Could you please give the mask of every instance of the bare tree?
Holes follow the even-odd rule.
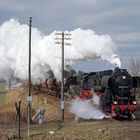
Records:
[[[10,90],[12,85],[12,82],[14,78],[14,71],[10,70],[12,71],[9,71],[8,86],[9,91]]]
[[[21,80],[19,78],[15,77],[14,72],[15,71],[11,70],[9,72],[9,77],[7,81],[8,87],[9,91],[10,90],[12,86],[16,85],[16,84],[21,82]]]
[[[138,58],[133,58],[133,56],[130,60],[130,65],[129,66],[131,75],[134,76],[140,76],[140,60],[136,59]]]

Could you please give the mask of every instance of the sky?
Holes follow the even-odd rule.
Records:
[[[17,0],[0,0],[0,24],[12,18],[18,19],[21,24],[28,24],[28,20],[31,15],[33,18],[33,27],[37,28],[42,32],[47,35],[51,33],[55,30],[64,31],[71,31],[79,27],[83,29],[90,29],[94,30],[98,34],[107,34],[111,36],[115,44],[118,49],[118,52],[122,61],[122,67],[127,68],[129,64],[129,60],[133,57],[140,59],[140,0],[72,0],[23,0],[25,1]],[[95,69],[107,69],[110,65],[105,62],[101,60],[97,60],[92,62],[90,61],[86,62],[78,62],[72,67],[79,69],[83,69],[91,71]],[[93,67],[94,64],[94,69]]]

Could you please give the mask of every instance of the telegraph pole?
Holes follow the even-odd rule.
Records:
[[[61,94],[61,121],[64,121],[64,32],[62,32],[62,81]]]
[[[61,70],[62,72],[61,79],[62,77],[61,82],[62,80],[61,89],[61,105],[60,103],[61,107],[61,111],[60,116],[61,114],[60,119],[62,123],[64,120],[64,45],[72,45],[70,43],[66,43],[65,40],[70,40],[70,38],[66,38],[64,37],[69,35],[70,37],[70,34],[67,34],[63,32],[61,33],[57,33],[54,35],[58,35],[62,37],[58,38],[55,39],[60,41],[54,42],[57,44],[61,44],[62,46],[62,63],[61,61],[62,66]]]
[[[28,77],[29,82],[28,80],[29,84],[29,91],[27,99],[27,106],[28,120],[27,118],[28,126],[28,136],[30,136],[30,130],[31,116],[31,100],[32,102],[31,90],[32,86],[31,83],[32,85],[31,80],[31,33],[32,21],[32,17],[29,17],[29,56],[28,69],[28,73],[29,79]]]

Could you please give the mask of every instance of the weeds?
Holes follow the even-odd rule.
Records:
[[[12,93],[7,93],[7,95],[5,103],[3,103],[0,107],[0,124],[4,124],[13,123],[15,121],[16,111],[15,106],[15,102],[19,101],[18,100],[18,94],[20,93],[14,92],[10,92]],[[22,104],[21,109],[21,115],[23,120],[25,119],[26,115],[26,105],[24,104]]]

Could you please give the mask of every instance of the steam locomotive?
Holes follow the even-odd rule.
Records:
[[[113,70],[109,70],[97,72],[85,73],[79,73],[78,75],[69,77],[66,81],[66,84],[69,94],[73,95],[76,94],[82,93],[82,97],[83,96],[88,99],[92,96],[90,91],[94,91],[100,98],[99,104],[99,108],[106,114],[110,113],[113,118],[117,118],[126,117],[129,119],[134,117],[134,113],[136,109],[136,105],[135,88],[136,88],[140,87],[140,77],[133,77],[128,73],[126,69],[122,69],[116,68]]]

